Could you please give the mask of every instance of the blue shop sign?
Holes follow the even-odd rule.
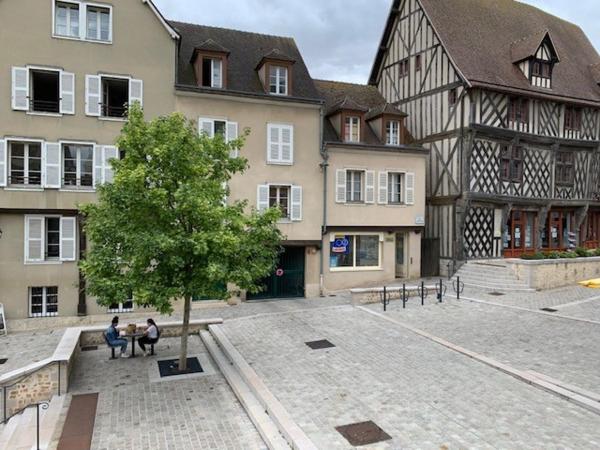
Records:
[[[331,244],[331,253],[339,255],[340,254],[350,254],[351,250],[350,247],[350,243],[349,236],[336,236],[335,240]]]

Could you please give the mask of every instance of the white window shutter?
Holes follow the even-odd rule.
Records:
[[[258,211],[263,211],[269,208],[269,185],[258,185],[257,192],[257,207]]]
[[[44,144],[43,161],[43,172],[44,188],[61,188],[61,147],[59,143],[47,142]]]
[[[206,118],[199,118],[199,123],[198,127],[199,131],[200,134],[204,133],[205,134],[210,138],[214,138],[214,120]]]
[[[114,171],[110,162],[111,159],[116,159],[118,156],[118,151],[117,147],[113,146],[104,146],[103,157],[104,157],[103,166],[103,174],[102,183],[112,183],[114,178]]]
[[[267,158],[267,162],[274,162],[276,163],[281,161],[280,140],[280,128],[274,125],[270,124],[268,126],[268,139]]]
[[[292,221],[302,221],[302,199],[303,195],[301,186],[291,186],[291,212],[290,217]]]
[[[217,88],[221,88],[222,86],[222,60],[220,59],[212,59],[212,87]]]
[[[346,203],[346,180],[347,174],[346,170],[342,169],[338,169],[336,172],[336,203]]]
[[[44,218],[39,216],[25,216],[25,260],[28,262],[38,262],[44,260]]]
[[[379,181],[378,204],[388,204],[388,171],[383,171],[379,173]]]
[[[280,128],[281,138],[281,162],[293,164],[293,127],[289,126],[284,126]]]
[[[375,203],[375,171],[365,171],[365,202],[370,204]]]
[[[406,186],[405,191],[405,203],[408,205],[413,205],[415,201],[414,196],[414,192],[415,188],[414,185],[415,181],[415,177],[414,173],[406,173],[405,176],[406,180],[405,181]]]
[[[94,161],[93,182],[94,187],[103,183],[104,181],[104,147],[99,145],[94,145],[94,158],[93,156]]]
[[[226,140],[228,143],[233,141],[238,138],[238,124],[235,122],[230,122],[228,121],[226,125]],[[230,157],[235,158],[239,156],[239,149],[232,149],[230,153]]]
[[[14,110],[29,111],[29,72],[28,68],[22,67],[12,67],[12,109]]]
[[[63,114],[75,114],[75,76],[73,73],[63,72],[61,70],[60,77],[60,112]]]
[[[86,90],[86,115],[91,116],[101,116],[101,77],[92,75],[86,75],[85,92]]]
[[[139,102],[140,106],[143,106],[143,80],[135,79],[129,79],[129,101],[128,105],[131,106],[136,102]]]
[[[7,185],[7,146],[6,141],[0,139],[0,187],[3,187]]]
[[[62,217],[60,224],[60,261],[76,261],[76,217]]]

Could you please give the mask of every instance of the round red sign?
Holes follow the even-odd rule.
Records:
[[[276,276],[280,277],[284,275],[284,273],[283,268],[282,270],[281,268],[276,270]]]

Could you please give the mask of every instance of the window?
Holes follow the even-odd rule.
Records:
[[[532,76],[550,79],[551,77],[551,63],[543,61],[537,60],[532,63]]]
[[[102,105],[102,116],[106,117],[123,118],[125,114],[129,100],[129,82],[127,79],[107,78],[102,78],[102,90],[103,94]]]
[[[403,194],[404,188],[405,178],[403,173],[388,173],[388,203],[393,204],[403,204]]]
[[[501,180],[509,182],[521,183],[523,174],[523,148],[519,146],[503,146],[501,152]]]
[[[223,80],[223,62],[221,58],[212,58],[204,57],[202,60],[202,87],[223,88],[222,78]]]
[[[134,312],[134,306],[133,297],[131,293],[126,301],[114,303],[109,306],[108,311],[110,313],[117,313]]]
[[[109,8],[105,8],[93,6],[87,6],[86,17],[87,15],[87,39],[101,41],[110,41],[110,14],[111,12]]]
[[[57,2],[55,8],[55,34],[59,36],[79,38],[79,5],[77,4]]]
[[[400,143],[400,121],[387,121],[386,128],[386,144],[389,145],[398,146]]]
[[[58,287],[55,286],[51,287],[29,287],[29,300],[30,306],[29,317],[51,317],[58,316]]]
[[[63,114],[75,114],[75,78],[74,74],[55,69],[34,68],[26,67],[12,67],[12,110],[40,113]]]
[[[448,91],[448,102],[449,108],[451,108],[455,107],[458,101],[458,95],[457,88],[454,88]]]
[[[406,59],[401,60],[398,64],[399,69],[398,69],[400,78],[401,77],[403,77],[409,74],[409,58],[404,58]]]
[[[527,124],[528,120],[529,103],[527,99],[521,98],[511,98],[509,101],[508,116],[509,122]]]
[[[290,186],[269,186],[269,207],[277,207],[281,210],[283,218],[288,219],[290,218],[290,210],[289,206],[290,200]]]
[[[41,186],[42,178],[42,143],[13,142],[9,142],[9,184],[21,186]]]
[[[347,142],[360,142],[360,123],[361,119],[357,116],[345,116],[344,140]]]
[[[346,172],[346,202],[363,202],[363,178],[365,172],[361,171],[350,170]]]
[[[281,66],[269,66],[269,93],[276,95],[288,95],[288,68]]]
[[[30,111],[49,113],[60,113],[60,102],[59,71],[31,70],[30,77],[31,77],[30,98]]]
[[[86,95],[86,115],[114,119],[123,119],[126,114],[128,106],[136,102],[143,106],[143,80],[126,77],[95,75],[86,75],[85,89]]]
[[[337,269],[359,269],[378,268],[380,265],[380,235],[335,235],[330,245],[330,268],[334,271]]]
[[[581,127],[581,110],[582,109],[570,106],[565,106],[565,130],[574,131],[580,131]]]
[[[25,261],[31,263],[42,263],[48,261],[76,261],[76,217],[48,216],[25,216]]]
[[[571,152],[557,152],[556,163],[556,181],[557,185],[564,186],[572,186],[574,182],[574,154]]]
[[[272,124],[268,124],[267,132],[268,138],[267,163],[274,164],[280,164],[289,165],[293,164],[293,141],[294,131],[293,126],[289,125]]]
[[[422,54],[421,56],[420,54],[415,56],[415,71],[417,72],[421,70],[422,64]]]
[[[69,144],[63,144],[63,186],[74,187],[93,187],[93,159],[94,147],[91,145]]]

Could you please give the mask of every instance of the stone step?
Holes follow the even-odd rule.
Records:
[[[50,448],[53,441],[58,439],[59,435],[59,424],[65,403],[68,397],[67,395],[63,395],[59,396],[54,396],[51,401],[49,408],[45,410],[42,420],[41,418],[40,433],[40,450],[46,450]]]
[[[453,279],[460,277],[460,280],[464,282],[481,283],[499,285],[510,287],[529,287],[528,283],[524,281],[506,277],[500,278],[496,278],[479,276],[471,274],[457,274]]]
[[[518,287],[508,288],[503,285],[499,285],[479,283],[464,282],[464,285],[469,287],[476,288],[480,290],[498,291],[507,292],[535,292],[536,290],[532,288],[526,287]]]
[[[30,450],[35,443],[36,414],[36,410],[32,407],[27,409],[22,413],[12,418],[17,420],[17,424],[7,444],[7,449],[16,450]]]

